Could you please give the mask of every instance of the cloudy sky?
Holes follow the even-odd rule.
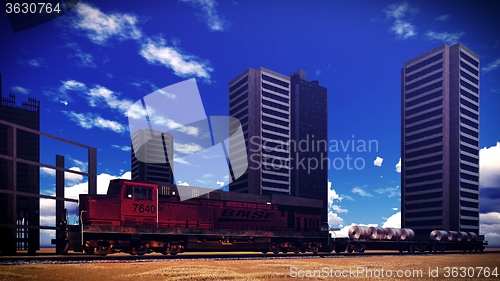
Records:
[[[82,1],[70,12],[48,23],[17,33],[12,33],[6,13],[0,15],[2,89],[4,94],[15,93],[21,101],[33,96],[41,101],[41,130],[45,132],[98,148],[98,191],[104,193],[110,178],[130,178],[130,139],[127,112],[131,105],[144,96],[164,87],[192,78],[196,78],[206,116],[228,115],[228,82],[246,69],[263,67],[285,74],[290,74],[300,68],[307,71],[309,80],[315,80],[328,89],[329,139],[339,144],[339,151],[330,151],[329,158],[337,164],[329,170],[330,202],[329,221],[332,227],[345,228],[352,224],[372,224],[397,227],[400,223],[400,176],[398,169],[400,154],[400,70],[404,62],[441,44],[463,43],[481,56],[481,123],[480,127],[481,233],[486,234],[491,244],[500,245],[500,115],[500,31],[494,27],[500,26],[500,19],[494,12],[495,2],[451,1],[417,1],[413,2],[381,1],[229,1],[173,0],[169,1],[149,1],[147,5],[134,1]],[[67,168],[86,171],[87,151],[42,138],[41,162],[55,164],[55,154],[65,155]],[[68,173],[66,180],[66,196],[75,198],[86,191],[86,178]],[[41,172],[41,189],[44,194],[54,194],[54,172],[43,168]],[[43,224],[54,225],[53,201],[42,201],[41,206]],[[227,184],[227,179],[208,176],[202,179],[176,178],[196,186],[198,180],[216,186]],[[357,144],[372,143],[362,152],[357,152]],[[194,148],[186,145],[175,147],[177,153]],[[41,244],[48,244],[50,232],[44,232]],[[176,159],[175,166],[188,165],[181,159]]]

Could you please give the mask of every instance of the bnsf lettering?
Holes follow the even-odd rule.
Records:
[[[275,214],[272,212],[257,211],[245,210],[224,209],[221,214],[221,216],[226,217],[231,217],[252,218],[256,219],[260,218],[264,218],[266,219],[273,218]]]
[[[133,212],[138,212],[142,213],[147,212],[145,213],[150,213],[154,214],[156,211],[156,206],[154,205],[135,204],[134,204],[133,203],[134,208]]]

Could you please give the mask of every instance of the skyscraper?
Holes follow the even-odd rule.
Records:
[[[131,164],[132,180],[144,181],[156,183],[160,184],[165,183],[174,183],[173,172],[173,155],[168,155],[168,152],[173,152],[173,136],[168,133],[162,133],[157,131],[143,130],[137,130],[132,136],[132,144],[131,155],[132,159]],[[140,152],[141,156],[140,159],[147,159],[149,163],[139,161],[137,156]],[[139,147],[139,144],[143,144],[138,151],[134,151],[133,147]],[[152,132],[157,137],[151,137]]]
[[[272,193],[285,194],[291,194],[291,171],[289,166],[290,150],[287,144],[291,140],[290,123],[291,114],[290,87],[290,77],[261,67],[257,69],[247,69],[229,83],[229,115],[240,120],[247,146],[248,168],[244,175],[230,184],[229,190],[254,194],[268,194]],[[247,159],[240,159],[230,156],[242,146],[237,143],[230,143],[229,155],[232,161],[233,169],[241,162],[247,161]]]
[[[401,72],[402,113],[401,166],[402,201],[402,227],[413,228],[416,234],[428,235],[432,230],[470,231],[478,233],[479,227],[479,56],[462,44],[458,43],[451,46],[443,45],[405,62]]]
[[[18,250],[27,250],[33,254],[40,248],[40,234],[39,229],[31,228],[27,226],[39,226],[40,221],[39,212],[39,199],[34,197],[21,196],[17,196],[16,205],[16,222],[11,221],[12,216],[10,215],[13,210],[13,195],[6,193],[0,193],[0,224],[5,225],[23,225],[27,227],[17,227],[15,233],[15,238],[11,236],[12,230],[0,228],[0,243],[2,254],[13,253],[17,250],[11,246],[16,245]],[[0,81],[0,119],[12,123],[36,130],[40,130],[40,104],[36,99],[30,98],[19,105],[16,104],[16,96],[10,93],[8,97],[2,97]],[[16,180],[17,191],[36,194],[40,193],[40,170],[38,166],[29,165],[24,163],[17,162],[15,182]],[[11,145],[16,146],[17,152],[17,158],[27,160],[39,162],[40,158],[40,136],[35,134],[21,130],[17,130],[17,142]],[[13,167],[11,161],[0,159],[0,189],[5,190],[12,190],[13,184],[10,180]],[[0,154],[12,156],[13,147],[9,147],[8,133],[9,127],[5,125],[0,124]]]
[[[306,81],[306,71],[299,70],[288,76],[260,67],[256,69],[248,69],[234,79],[229,84],[229,115],[240,120],[247,146],[248,159],[241,156],[241,160],[231,154],[237,155],[243,146],[239,143],[230,143],[229,152],[233,168],[248,160],[249,167],[244,175],[230,184],[230,191],[242,192],[256,194],[278,194],[313,199],[323,200],[324,208],[323,221],[327,221],[327,180],[328,164],[321,165],[321,160],[327,158],[327,101],[326,88],[319,86],[318,81]],[[297,164],[302,159],[306,159],[301,163],[307,163],[312,158],[318,161],[319,167],[309,167]],[[301,149],[299,145],[301,141],[308,144],[307,149]]]
[[[328,105],[326,88],[319,85],[318,81],[306,81],[306,71],[299,70],[290,75],[291,87],[291,106],[292,110],[291,119],[291,124],[292,140],[294,140],[295,145],[291,147],[293,159],[305,159],[306,164],[309,159],[317,159],[317,168],[313,161],[310,167],[295,165],[291,172],[291,191],[294,196],[306,198],[321,199],[324,203],[323,221],[327,221],[327,199],[328,193],[327,189],[328,183],[328,163],[321,161],[328,158],[328,142],[327,111]],[[308,143],[308,146],[302,145],[300,141]]]

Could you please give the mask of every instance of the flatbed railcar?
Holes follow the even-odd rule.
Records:
[[[348,238],[336,238],[332,244],[334,252],[339,253],[344,252],[351,253],[355,252],[362,253],[368,250],[395,250],[401,252],[417,253],[432,252],[456,251],[471,252],[482,252],[487,244],[483,235],[477,235],[471,232],[463,232],[436,230],[432,231],[429,235],[416,235],[412,229],[400,228],[399,229],[393,228],[371,227],[361,226],[351,226],[348,232]]]
[[[414,240],[397,241],[389,240],[352,239],[348,238],[335,238],[333,244],[333,250],[337,253],[341,253],[345,252],[350,253],[363,253],[367,250],[389,251],[393,250],[394,251],[413,253],[438,252],[452,251],[475,252],[483,252],[487,243],[486,241],[435,241],[427,239],[423,235]]]

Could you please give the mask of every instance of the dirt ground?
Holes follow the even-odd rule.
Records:
[[[145,279],[149,280],[198,281],[227,280],[238,281],[251,280],[290,280],[294,279],[313,280],[324,280],[338,278],[345,280],[369,280],[376,279],[399,280],[440,280],[444,279],[463,280],[500,280],[500,254],[458,254],[460,255],[418,256],[383,256],[361,257],[282,259],[250,260],[223,260],[219,261],[211,260],[175,260],[156,262],[118,262],[71,264],[44,264],[8,265],[0,266],[0,280],[48,280],[53,281],[62,280],[66,281],[91,280],[132,280]]]

